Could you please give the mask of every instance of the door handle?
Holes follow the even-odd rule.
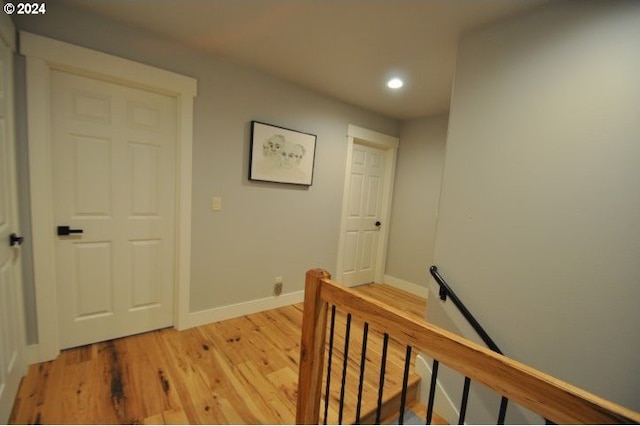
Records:
[[[380,221],[376,221],[375,224],[376,227],[380,227],[382,223]]]
[[[15,233],[11,233],[9,237],[9,242],[11,247],[18,245],[18,246],[22,245],[23,241],[24,241],[24,237],[19,236]]]
[[[72,234],[81,234],[83,233],[83,229],[72,229],[68,226],[58,226],[57,229],[57,235],[60,236],[66,236]]]

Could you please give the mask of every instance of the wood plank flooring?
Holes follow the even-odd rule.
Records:
[[[165,329],[63,351],[56,360],[30,366],[27,376],[23,380],[10,420],[11,424],[289,424],[295,423],[295,414],[302,303],[178,332],[173,329]],[[353,371],[348,373],[343,422],[350,423],[354,417],[361,349],[362,325],[354,321],[350,330],[354,341],[349,350],[348,364]],[[371,284],[357,289],[405,311],[423,317],[426,306],[425,300],[385,285]],[[381,335],[371,336],[367,348],[363,413],[371,411],[377,401],[377,385],[380,373]],[[344,315],[338,315],[332,369],[330,424],[337,421],[337,403],[339,399],[345,327]],[[401,382],[405,350],[392,343],[389,349],[385,392],[388,399]]]

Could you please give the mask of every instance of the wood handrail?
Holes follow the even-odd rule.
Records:
[[[331,280],[328,272],[318,269],[307,271],[305,286],[305,304],[303,316],[301,349],[296,422],[300,424],[318,424],[326,327],[327,309],[329,303],[346,309],[355,317],[383,330],[403,345],[409,345],[433,358],[546,418],[558,424],[603,424],[640,423],[640,414],[569,384],[424,321],[411,317],[403,312],[365,295],[358,293]]]

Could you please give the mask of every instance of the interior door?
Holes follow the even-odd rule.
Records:
[[[12,50],[5,42],[5,33],[0,38],[0,424],[7,424],[21,379],[25,371],[24,352],[25,344],[20,253],[19,245],[21,241],[19,237],[15,147],[15,138],[13,132],[13,79]]]
[[[60,71],[51,71],[52,153],[54,216],[56,230],[55,259],[60,349],[138,333],[173,325],[175,243],[176,163],[176,100],[172,97]]]
[[[346,211],[343,257],[343,282],[348,285],[356,285],[373,282],[375,278],[378,247],[382,216],[382,207],[385,171],[385,150],[358,144],[354,144],[351,159],[351,170],[348,184],[347,213]]]

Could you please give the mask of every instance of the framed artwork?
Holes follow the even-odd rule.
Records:
[[[249,176],[250,180],[303,185],[312,186],[315,153],[316,135],[301,132],[252,120],[251,125],[251,139]]]

